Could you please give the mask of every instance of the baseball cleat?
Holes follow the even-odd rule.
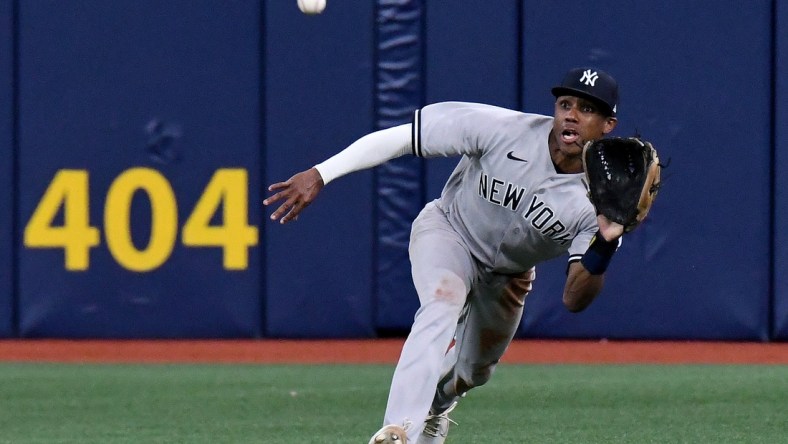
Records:
[[[447,415],[456,408],[457,402],[455,401],[451,406],[444,411],[438,414],[430,414],[426,419],[425,426],[416,444],[443,444],[445,441],[448,434],[449,424],[452,423],[456,424],[456,422],[450,419]]]
[[[405,429],[401,426],[395,425],[387,425],[383,427],[373,435],[368,444],[407,444],[407,435]]]

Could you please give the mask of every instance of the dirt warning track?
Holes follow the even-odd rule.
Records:
[[[96,340],[0,340],[0,361],[11,362],[27,361],[42,362],[128,363],[367,363],[396,364],[403,343],[402,339],[350,340],[262,340],[122,340],[118,341]],[[505,363],[579,364],[629,363],[662,364],[788,364],[788,343],[713,342],[569,341],[515,340],[501,360]]]

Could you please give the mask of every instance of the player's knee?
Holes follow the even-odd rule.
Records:
[[[526,296],[532,290],[533,282],[535,279],[535,269],[533,268],[516,275],[511,278],[504,289],[504,294],[508,297],[505,301],[511,306],[518,307],[522,307],[524,304]]]
[[[437,279],[434,287],[431,292],[432,300],[443,302],[452,305],[463,306],[466,300],[467,290],[465,284],[462,279],[455,274],[450,272],[440,273]]]
[[[464,377],[460,378],[458,385],[459,392],[464,393],[472,388],[481,386],[487,383],[491,378],[496,364],[487,364],[489,365],[484,365],[474,368],[472,372]]]
[[[475,372],[474,371],[472,384],[475,387],[481,386],[485,384],[491,379],[493,371],[493,366],[487,366]]]

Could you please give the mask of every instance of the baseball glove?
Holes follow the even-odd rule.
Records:
[[[609,138],[586,142],[583,151],[583,164],[589,190],[589,197],[598,214],[602,214],[610,220],[623,225],[625,232],[632,231],[644,220],[650,209],[661,185],[660,178],[661,167],[657,153],[651,143],[632,136],[632,138]]]

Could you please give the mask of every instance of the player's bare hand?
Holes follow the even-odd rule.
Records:
[[[597,218],[600,234],[608,241],[612,241],[619,238],[623,235],[624,231],[624,225],[609,220],[605,215],[599,214]]]
[[[304,171],[296,174],[286,181],[272,184],[268,187],[268,191],[275,193],[263,201],[265,206],[278,202],[282,202],[279,206],[270,216],[271,220],[279,220],[283,224],[297,219],[298,215],[308,206],[312,203],[324,185],[323,179],[315,168]]]

